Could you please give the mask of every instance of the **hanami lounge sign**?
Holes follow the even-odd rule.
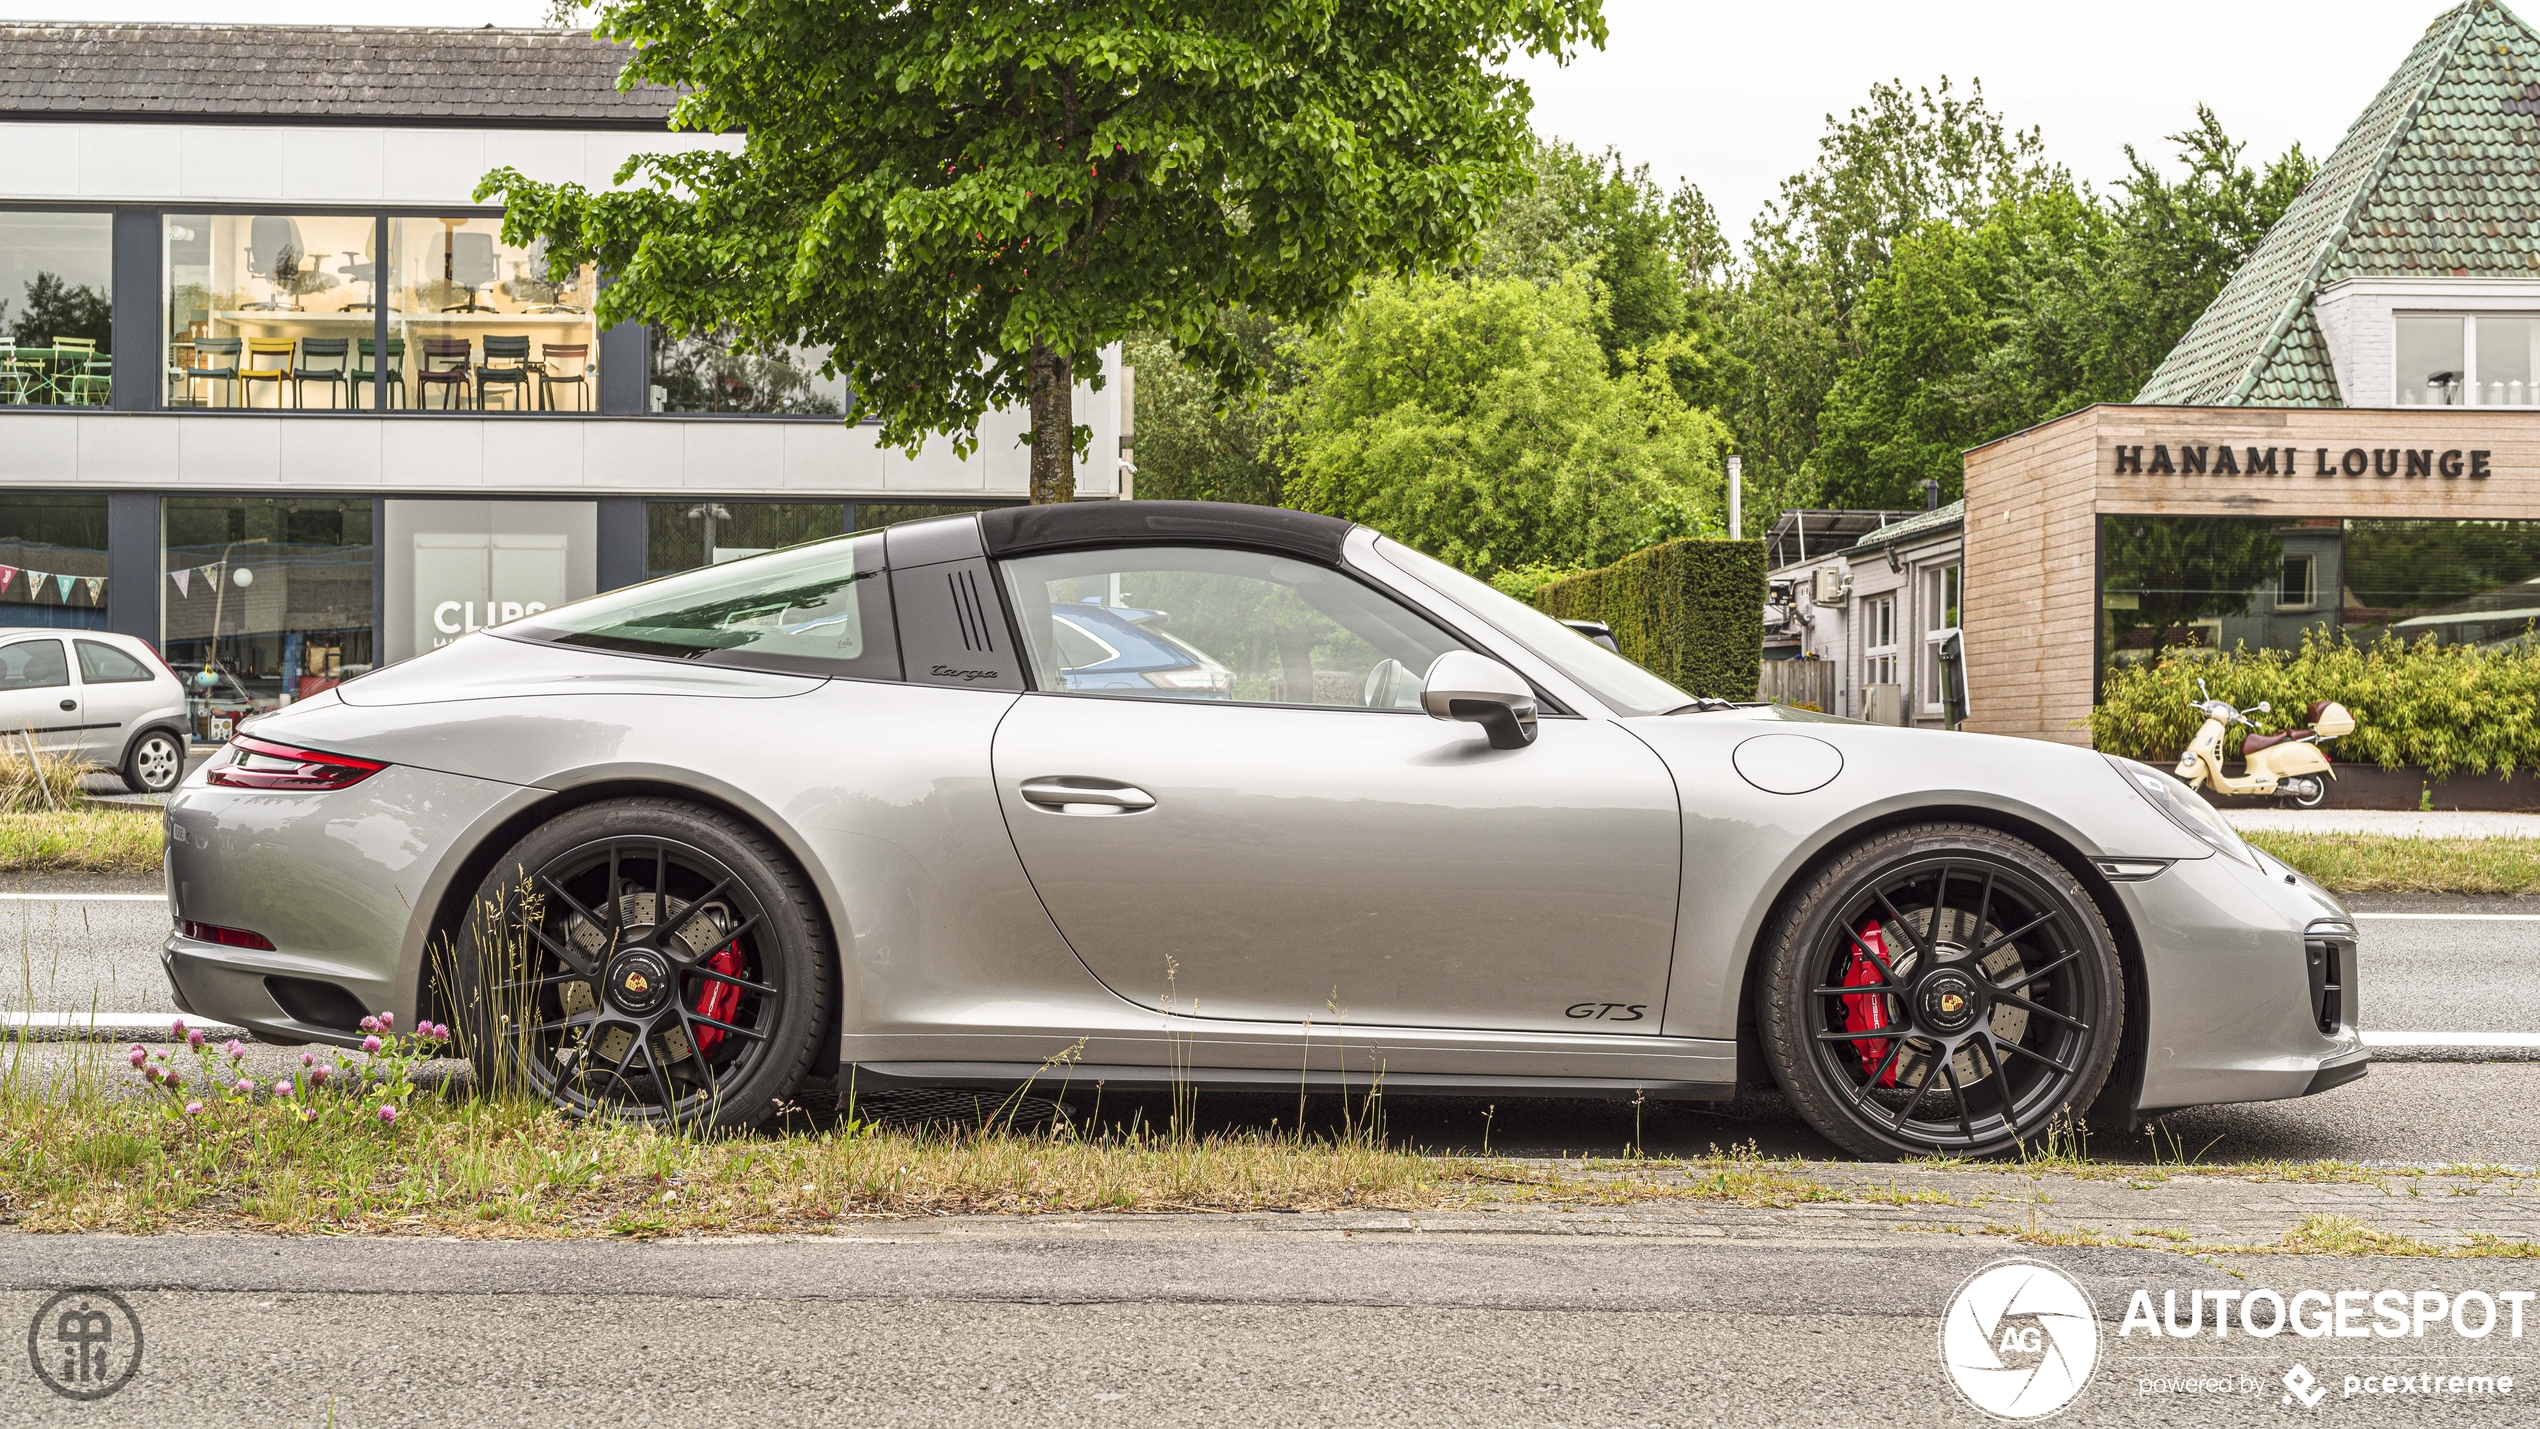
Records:
[[[2485,479],[2492,474],[2490,450],[2439,449],[2224,446],[2148,444],[2111,446],[2114,475],[2240,477],[2311,476],[2324,478]]]

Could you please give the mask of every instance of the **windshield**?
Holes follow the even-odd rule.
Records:
[[[843,536],[700,568],[529,615],[498,627],[504,637],[620,653],[791,673],[894,679],[900,675],[886,593],[881,580],[882,536],[878,532]]]
[[[1630,661],[1597,645],[1552,617],[1426,555],[1388,538],[1380,538],[1377,549],[1393,564],[1445,594],[1591,692],[1619,715],[1661,714],[1695,703],[1694,697]]]

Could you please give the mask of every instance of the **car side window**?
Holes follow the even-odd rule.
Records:
[[[1339,571],[1302,560],[1255,551],[1201,547],[1136,546],[1030,556],[1000,563],[1038,690],[1122,697],[1417,711],[1421,678],[1433,660],[1462,643],[1420,615]]]
[[[494,632],[507,638],[627,654],[785,673],[875,679],[899,679],[900,667],[882,562],[883,544],[879,532],[821,540],[676,574],[508,621]]]
[[[0,691],[66,686],[69,682],[68,663],[60,639],[35,639],[0,647]]]
[[[84,639],[75,641],[83,683],[95,684],[151,681],[154,677],[151,670],[126,652],[104,643]]]

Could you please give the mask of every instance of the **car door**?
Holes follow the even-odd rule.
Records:
[[[69,662],[62,638],[52,635],[38,635],[0,643],[0,737],[21,748],[20,732],[30,733],[38,748],[48,753],[75,753],[79,746],[81,716],[78,692],[72,685]]]
[[[119,764],[136,721],[169,701],[169,692],[158,683],[157,673],[144,661],[120,647],[94,638],[72,637],[83,726],[79,743],[85,758],[111,766]]]
[[[1459,640],[1433,622],[1342,571],[1286,556],[1228,548],[1147,546],[1031,555],[998,563],[1023,636],[1033,686],[999,725],[992,761],[1010,833],[1043,904],[1090,971],[1124,999],[1216,1018],[1480,1029],[1658,1031],[1679,890],[1679,809],[1670,775],[1646,746],[1604,718],[1545,717],[1532,747],[1494,751],[1480,727],[1432,719],[1418,709],[1419,674]]]

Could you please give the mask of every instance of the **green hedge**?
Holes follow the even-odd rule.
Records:
[[[1751,701],[1757,691],[1767,564],[1763,540],[1681,539],[1645,548],[1610,565],[1537,584],[1527,595],[1537,607],[1558,618],[1601,621],[1613,629],[1622,654],[1692,694]]]
[[[2094,744],[2104,751],[2168,765],[2185,748],[2202,718],[2187,707],[2201,677],[2214,697],[2244,708],[2268,700],[2275,712],[2256,717],[2269,732],[2296,725],[2312,700],[2336,700],[2354,715],[2358,728],[2330,745],[2332,758],[2390,768],[2414,764],[2439,777],[2457,772],[2505,774],[2540,767],[2540,648],[2524,642],[2498,649],[2439,645],[2430,637],[2410,646],[2386,635],[2370,646],[2315,632],[2298,651],[2240,651],[2227,655],[2189,650],[2168,650],[2156,661],[2109,671],[2091,721]]]

